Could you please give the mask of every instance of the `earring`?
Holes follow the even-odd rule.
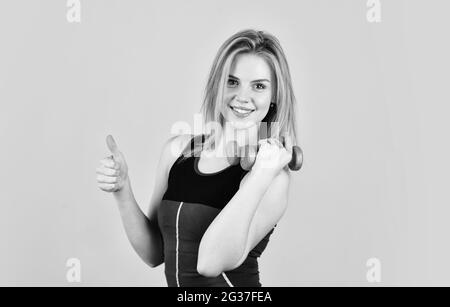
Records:
[[[271,103],[270,106],[272,108],[276,107],[275,106],[275,103]]]

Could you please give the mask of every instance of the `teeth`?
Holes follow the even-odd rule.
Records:
[[[245,111],[241,109],[235,109],[235,111],[237,111],[239,113],[243,114],[250,113],[250,111]]]
[[[241,114],[246,114],[252,112],[252,110],[245,110],[240,108],[234,107],[232,107],[232,109]]]

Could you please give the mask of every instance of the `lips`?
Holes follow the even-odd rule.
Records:
[[[240,107],[232,106],[231,105],[229,106],[235,116],[240,118],[244,118],[250,115],[254,110]]]
[[[245,108],[246,107],[234,106],[230,105],[231,108],[234,109],[241,110],[246,112],[250,111],[254,111],[253,109]]]
[[[230,108],[233,112],[234,113],[241,116],[247,116],[255,110],[253,109],[246,108],[242,107],[229,105]]]

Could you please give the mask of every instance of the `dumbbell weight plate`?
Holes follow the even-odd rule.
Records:
[[[303,153],[300,147],[298,146],[293,146],[292,149],[292,159],[290,163],[288,165],[290,169],[294,171],[298,171],[301,167],[303,162]]]

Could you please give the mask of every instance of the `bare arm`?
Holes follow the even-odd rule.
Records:
[[[109,192],[113,192],[120,214],[126,234],[133,248],[142,260],[150,266],[155,267],[159,265],[163,262],[163,247],[161,235],[158,225],[157,214],[157,209],[167,188],[168,174],[170,167],[176,159],[178,152],[182,152],[177,150],[173,151],[173,148],[179,148],[180,144],[184,144],[186,136],[177,136],[169,139],[165,144],[161,153],[155,177],[155,184],[152,195],[147,216],[143,212],[135,199],[132,189],[125,160],[122,153],[115,147],[115,143],[111,145],[114,158],[102,164],[108,164],[111,168],[102,171],[117,177],[114,183],[111,178],[106,178],[102,177],[104,181],[109,181],[109,186],[105,186],[106,183],[102,183],[101,189]]]
[[[155,267],[159,265],[163,262],[163,255],[161,235],[158,226],[156,216],[150,216],[148,217],[143,213],[135,199],[132,191],[130,181],[128,180],[125,187],[121,190],[114,193],[115,198],[126,234],[133,248],[142,260],[150,266]],[[156,207],[156,203],[157,197],[151,197],[155,200],[150,203],[150,207]],[[156,189],[153,193],[159,193]]]
[[[218,276],[221,272],[231,270],[239,266],[244,261],[248,254],[274,226],[281,218],[287,207],[289,180],[289,171],[285,168],[276,174],[259,169],[254,167],[246,176],[242,182],[239,190],[209,226],[200,243],[197,269],[200,274],[209,277]]]

